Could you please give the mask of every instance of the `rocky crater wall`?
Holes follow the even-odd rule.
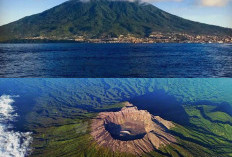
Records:
[[[158,116],[151,115],[148,111],[144,110],[139,110],[134,106],[128,102],[125,102],[125,106],[118,112],[101,112],[96,118],[92,120],[91,127],[91,134],[97,143],[101,146],[107,147],[113,151],[126,152],[131,153],[137,155],[141,155],[144,153],[150,152],[155,149],[159,149],[159,147],[167,145],[171,143],[175,143],[176,141],[175,137],[168,132],[170,128],[174,127],[174,124],[172,122],[165,120]]]

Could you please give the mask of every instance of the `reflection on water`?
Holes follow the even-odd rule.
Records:
[[[228,44],[76,44],[67,43],[63,44],[0,44],[0,76],[3,77],[232,77],[232,45]]]

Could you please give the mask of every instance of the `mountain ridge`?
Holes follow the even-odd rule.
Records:
[[[151,115],[148,111],[144,110],[137,110],[139,109],[128,102],[123,102],[124,106],[121,111],[115,112],[101,112],[96,118],[92,120],[91,127],[91,135],[100,146],[108,147],[110,149],[115,152],[119,151],[120,152],[125,152],[139,156],[147,152],[150,152],[170,144],[177,142],[174,136],[170,134],[169,129],[173,128],[176,126],[170,121],[165,120],[158,116]]]
[[[137,1],[132,2],[128,1],[91,0],[85,2],[78,0],[70,0],[41,13],[25,17],[19,20],[0,27],[0,41],[12,40],[13,39],[44,39],[42,38],[51,39],[74,39],[83,36],[86,38],[96,38],[117,37],[121,35],[132,35],[138,37],[147,37],[154,32],[169,33],[185,33],[193,35],[201,35],[232,36],[232,29],[223,27],[205,24],[188,20],[168,13],[150,4]]]

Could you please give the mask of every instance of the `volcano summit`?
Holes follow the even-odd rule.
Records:
[[[96,118],[92,120],[91,128],[92,130],[91,134],[97,143],[101,146],[107,147],[113,151],[125,152],[137,155],[140,155],[147,152],[151,152],[152,150],[157,149],[162,146],[168,145],[168,144],[177,142],[173,135],[171,135],[168,130],[175,125],[171,122],[165,120],[158,116],[151,115],[148,111],[144,110],[139,110],[131,104],[125,101],[125,106],[118,112],[104,112],[100,113]]]

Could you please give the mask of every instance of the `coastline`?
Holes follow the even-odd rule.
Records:
[[[159,42],[140,42],[122,41],[89,41],[90,40],[84,41],[66,40],[41,40],[35,39],[37,40],[23,39],[18,39],[16,40],[0,41],[0,44],[20,44],[20,43],[24,44],[28,44],[41,43],[41,44],[46,43],[74,43],[85,44],[89,43],[96,44],[166,44],[164,43],[169,44],[232,44],[232,40],[231,42],[219,42],[221,41],[213,42],[198,42],[186,41],[182,41],[174,42],[176,41]]]

